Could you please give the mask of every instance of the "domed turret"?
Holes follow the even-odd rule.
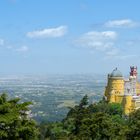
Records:
[[[116,68],[116,70],[115,68],[109,76],[108,74],[108,81],[107,86],[105,92],[105,96],[106,96],[108,101],[110,102],[114,102],[121,103],[123,98],[122,97],[124,94],[124,81],[122,73]]]
[[[114,69],[110,76],[111,77],[118,78],[116,77],[121,78],[123,77],[123,76],[121,72],[116,68],[117,69]]]

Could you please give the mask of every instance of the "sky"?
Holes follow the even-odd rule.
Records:
[[[139,17],[140,9],[140,0],[73,0],[0,0],[0,74],[91,74],[103,74],[111,72],[114,68],[118,67],[119,70],[126,74],[129,72],[129,66],[131,65],[138,66],[138,71],[140,71],[140,15]]]

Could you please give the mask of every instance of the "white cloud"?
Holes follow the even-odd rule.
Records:
[[[130,19],[122,19],[120,20],[112,20],[105,23],[105,26],[108,27],[124,27],[129,28],[138,26],[138,23],[133,21]]]
[[[134,54],[129,54],[127,55],[118,56],[118,59],[125,60],[136,57],[138,56]]]
[[[52,28],[47,28],[42,30],[38,30],[30,32],[27,33],[27,37],[32,38],[54,38],[61,37],[65,35],[67,31],[67,26],[58,26],[60,27]]]
[[[15,50],[18,52],[26,52],[30,49],[26,46],[23,46],[17,49]]]
[[[2,39],[0,39],[0,46],[4,45],[4,40]]]
[[[92,32],[88,32],[84,34],[77,40],[76,41],[77,44],[81,46],[86,47],[97,50],[102,51],[106,51],[111,49],[111,51],[113,47],[116,39],[117,39],[117,33],[113,31],[104,31],[104,32],[90,31]]]
[[[108,55],[104,58],[107,59],[111,59],[122,60],[126,60],[131,59],[135,57],[139,57],[137,55],[131,54],[120,54],[122,55],[115,54],[117,55],[112,56],[114,55]]]
[[[115,56],[119,53],[119,50],[116,48],[112,48],[112,49],[106,52],[106,55],[110,57],[114,57]]]
[[[13,49],[13,46],[9,45],[5,48],[9,49]]]

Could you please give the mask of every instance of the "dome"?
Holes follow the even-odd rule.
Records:
[[[111,77],[123,77],[121,72],[116,68],[117,69],[114,69],[110,76]]]

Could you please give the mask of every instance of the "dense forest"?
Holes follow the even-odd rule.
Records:
[[[60,122],[42,122],[41,124],[37,124],[34,120],[30,118],[30,111],[29,106],[33,103],[29,102],[20,103],[20,98],[8,99],[7,94],[1,94],[0,97],[0,140],[140,140],[140,109],[127,116],[123,115],[123,110],[120,104],[112,103],[108,103],[103,99],[99,102],[92,104],[88,104],[88,97],[86,94],[81,100],[79,104],[72,108],[69,108],[69,111],[66,117]]]

